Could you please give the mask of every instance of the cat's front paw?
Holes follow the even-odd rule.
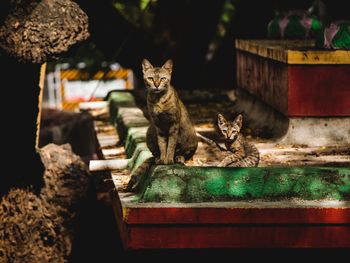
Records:
[[[156,158],[155,160],[155,164],[160,165],[164,164],[164,160],[160,159],[161,158]]]
[[[164,162],[164,164],[168,164],[167,165],[175,163],[174,162],[174,160],[172,159],[165,159]]]
[[[226,163],[222,162],[221,162],[216,166],[219,167],[226,167],[227,166]]]

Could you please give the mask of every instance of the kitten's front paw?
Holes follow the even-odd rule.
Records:
[[[175,159],[175,163],[182,164],[186,163],[185,162],[185,160],[184,156],[176,156]]]

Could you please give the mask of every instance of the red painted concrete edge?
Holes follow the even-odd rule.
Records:
[[[140,249],[163,248],[167,249],[172,248],[251,248],[255,247],[284,248],[343,248],[350,247],[350,226],[313,226],[297,225],[255,226],[229,226],[225,225],[221,226],[162,226],[136,226],[130,227],[130,239],[127,245],[129,249],[133,250]]]
[[[127,250],[129,249],[129,245],[130,230],[123,219],[123,212],[122,205],[119,198],[118,194],[113,191],[113,192],[110,193],[112,204],[113,213],[115,217],[117,224],[119,230],[120,236],[123,246],[124,249]]]
[[[200,208],[183,208],[165,207],[163,208],[124,208],[124,215],[123,220],[128,224],[350,224],[350,208],[208,208],[204,207]]]
[[[120,201],[119,196],[115,191],[112,195],[113,207],[122,242],[125,250],[164,249],[199,248],[250,248],[254,247],[287,248],[320,248],[324,247],[333,248],[343,248],[350,247],[350,208],[245,208],[180,208],[139,208],[125,208]]]

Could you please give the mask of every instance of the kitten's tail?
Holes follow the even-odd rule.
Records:
[[[222,151],[228,151],[218,143],[204,136],[197,132],[196,134],[198,138],[199,138],[205,143],[211,146],[219,148]]]
[[[146,172],[147,172],[151,165],[153,165],[155,162],[155,158],[153,157],[151,157],[147,159],[141,164],[131,172],[131,176],[126,189],[128,191],[134,191],[137,189],[138,185],[138,180],[140,176]]]
[[[254,167],[258,166],[260,159],[260,155],[259,151],[255,145],[251,144],[247,144],[246,147],[247,148],[246,150],[249,154],[246,155],[248,156],[244,158],[238,162],[237,161],[237,166],[240,167]]]

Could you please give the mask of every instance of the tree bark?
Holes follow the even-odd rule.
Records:
[[[89,35],[88,30],[88,20],[87,16],[79,7],[75,2],[68,0],[45,0],[23,1],[18,0],[16,4],[4,20],[0,29],[0,47],[12,56],[16,57],[18,60],[35,63],[43,63],[50,59],[59,57],[58,55],[68,51],[71,46],[86,39]]]
[[[12,188],[6,196],[0,198],[0,262],[65,262],[71,252],[75,235],[73,227],[80,220],[79,215],[87,199],[90,188],[89,173],[87,167],[79,157],[72,153],[66,145],[60,146],[50,144],[40,150],[43,162],[46,168],[44,176],[45,185],[41,190],[40,195],[36,195],[28,189]],[[22,177],[30,176],[30,171],[15,169],[22,173]]]

